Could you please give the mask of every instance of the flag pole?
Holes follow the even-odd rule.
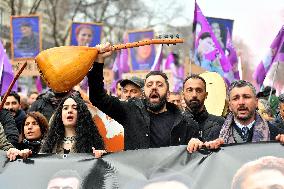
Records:
[[[243,70],[242,63],[242,58],[240,55],[238,58],[238,66],[237,64],[238,67],[240,80],[244,79],[243,78],[243,72],[242,68]]]
[[[191,58],[189,62],[190,64],[190,75],[192,75],[192,60]]]
[[[12,81],[7,91],[4,96],[0,105],[0,111],[1,111],[4,105],[4,102],[5,104],[7,98],[11,91],[15,83],[24,69],[27,65],[27,62],[25,62],[20,69]]]
[[[268,100],[268,104],[270,104],[270,102],[272,94],[274,84],[277,72],[280,61],[277,62],[276,70],[274,72],[272,83],[270,92]]]

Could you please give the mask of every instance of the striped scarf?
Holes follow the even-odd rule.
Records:
[[[268,123],[256,112],[255,117],[256,115],[255,122],[253,133],[252,142],[269,141],[270,139],[270,133],[268,125]],[[223,138],[225,143],[226,144],[235,143],[235,141],[233,135],[233,130],[232,126],[234,119],[234,117],[232,113],[229,113],[223,125],[219,135],[219,138]]]

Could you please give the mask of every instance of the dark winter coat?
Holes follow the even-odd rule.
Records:
[[[19,138],[19,134],[18,129],[17,129],[15,120],[13,116],[9,110],[3,109],[0,112],[0,123],[2,124],[4,131],[5,134],[8,141],[14,145],[14,146],[17,145]]]
[[[284,130],[284,121],[281,116],[282,115],[278,114],[275,119],[271,122],[271,124],[283,130]]]
[[[194,114],[188,109],[186,109],[186,111],[184,113],[185,116],[191,118],[197,122],[199,127],[199,139],[204,142],[207,141],[209,141],[217,139],[219,137],[219,133],[225,120],[224,118],[220,116],[216,116],[208,113],[206,109],[196,114]]]
[[[20,109],[17,113],[15,117],[16,126],[18,130],[19,135],[22,131],[22,126],[24,123],[25,117],[26,119],[26,114],[24,110]]]
[[[0,150],[8,151],[10,148],[13,148],[13,145],[7,140],[5,135],[4,130],[1,124],[0,125]]]
[[[38,96],[37,100],[33,103],[28,111],[30,112],[35,111],[42,113],[46,118],[49,121],[51,117],[55,111],[60,101],[55,102],[55,100],[53,103],[52,99],[55,99],[55,94],[51,91],[47,91],[47,92]]]
[[[135,98],[131,99],[127,102],[121,102],[118,98],[108,95],[104,89],[103,76],[103,64],[95,63],[92,70],[88,74],[89,87],[89,91],[90,101],[98,108],[118,122],[124,126],[125,148],[126,150],[131,149],[141,149],[150,147],[150,117],[148,112],[146,109],[144,100]],[[175,116],[174,126],[171,131],[170,145],[176,145],[187,144],[192,137],[197,136],[197,123],[190,118],[185,118],[182,114],[178,107],[171,103],[167,103],[167,110]]]

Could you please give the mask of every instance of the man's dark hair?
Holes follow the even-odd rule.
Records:
[[[9,98],[9,96],[13,96],[18,102],[20,105],[20,98],[19,94],[13,91],[12,90],[8,96]],[[5,95],[4,95],[0,98],[3,99]]]
[[[200,76],[196,74],[193,74],[189,76],[184,80],[183,85],[183,89],[185,84],[189,79],[198,79],[202,81],[204,83],[205,89],[206,91],[206,83],[205,79]]]
[[[168,78],[166,74],[160,71],[152,71],[150,72],[146,75],[145,80],[149,77],[155,75],[159,75],[163,77],[166,83],[168,91],[169,89],[169,85]]]
[[[239,80],[232,82],[230,86],[229,85],[228,94],[229,96],[230,94],[232,90],[232,89],[237,88],[245,87],[248,86],[252,90],[254,95],[256,96],[256,90],[254,86],[249,82],[244,80]]]

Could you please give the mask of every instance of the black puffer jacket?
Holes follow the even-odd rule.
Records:
[[[196,114],[194,114],[188,109],[186,109],[186,111],[184,113],[185,116],[191,118],[197,122],[199,126],[199,136],[198,138],[202,140],[204,142],[213,140],[219,137],[219,133],[225,120],[224,118],[220,116],[216,116],[208,113],[206,109]]]
[[[43,114],[46,118],[49,121],[55,110],[60,102],[60,100],[55,100],[56,98],[54,92],[53,92],[50,90],[38,96],[37,100],[33,103],[28,111],[28,112],[37,111]]]
[[[127,102],[121,102],[118,98],[111,96],[107,95],[103,87],[104,86],[103,79],[103,64],[95,63],[92,70],[88,74],[90,101],[98,108],[118,122],[124,126],[125,148],[126,150],[133,149],[141,149],[150,147],[150,117],[148,112],[146,109],[144,100],[139,99],[135,98],[131,99]],[[190,118],[186,119],[182,114],[180,110],[173,104],[167,102],[167,109],[175,118],[174,125],[171,131],[171,135],[170,144],[175,145],[187,144],[189,140],[193,137],[198,136],[197,127],[197,123]]]
[[[22,131],[22,126],[24,123],[23,124],[25,117],[26,119],[26,114],[24,110],[20,109],[17,113],[15,118],[16,126],[18,130],[19,135]]]
[[[5,110],[7,109],[2,109],[0,112],[0,121],[3,127],[5,135],[6,135],[7,140],[15,146],[18,144],[19,136],[19,134],[18,129],[17,129],[15,120],[13,116],[10,112],[11,111]]]

